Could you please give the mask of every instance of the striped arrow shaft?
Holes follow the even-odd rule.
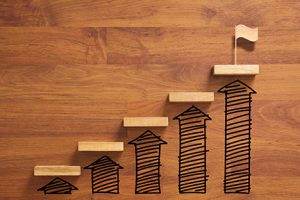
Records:
[[[93,169],[92,170],[92,189],[93,193],[112,193],[116,194],[119,193],[119,174],[118,169],[117,169],[114,167],[108,166],[110,167],[101,167]]]
[[[224,189],[224,193],[250,193],[250,146],[251,114],[251,94],[245,92],[244,90],[232,89],[232,91],[228,91],[225,95],[225,166]]]
[[[144,194],[151,193],[160,193],[160,177],[159,173],[160,167],[160,145],[156,144],[148,143],[144,143],[146,144],[140,144],[136,145],[136,169],[137,167],[136,174],[136,193],[140,193]]]
[[[182,117],[179,121],[180,139],[179,162],[179,193],[206,193],[206,183],[207,179],[206,168],[206,127],[205,122],[200,118],[203,116],[196,115],[191,112],[190,114]]]

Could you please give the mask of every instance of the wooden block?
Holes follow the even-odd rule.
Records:
[[[168,125],[168,117],[125,117],[124,120],[124,127],[167,127]]]
[[[169,102],[175,102],[179,103],[182,102],[182,103],[187,102],[210,102],[214,101],[214,93],[212,92],[170,92],[169,95]]]
[[[79,166],[73,166],[55,165],[51,165],[47,166],[35,166],[34,169],[34,176],[80,176],[81,174],[81,167]]]
[[[214,75],[255,75],[259,74],[259,65],[215,65],[213,71]]]
[[[81,141],[79,142],[78,143],[78,151],[123,151],[124,149],[124,143],[122,142],[103,142],[85,141]]]

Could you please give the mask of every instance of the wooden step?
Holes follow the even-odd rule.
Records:
[[[210,102],[214,101],[214,93],[212,92],[170,92],[169,95],[169,102],[181,103],[196,102]]]
[[[124,143],[122,142],[104,142],[86,141],[81,141],[79,142],[78,143],[78,151],[123,151],[124,149]]]
[[[259,65],[215,65],[213,69],[213,71],[214,75],[255,75],[259,74]]]
[[[45,166],[35,166],[34,169],[34,176],[80,176],[81,174],[81,167],[79,166],[74,166],[56,165],[49,165]]]
[[[167,127],[168,125],[168,117],[125,117],[123,123],[124,123],[124,127]]]

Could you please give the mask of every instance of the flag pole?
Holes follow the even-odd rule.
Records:
[[[238,64],[237,63],[237,44],[236,31],[236,24],[235,27],[235,40],[234,53],[234,65]]]

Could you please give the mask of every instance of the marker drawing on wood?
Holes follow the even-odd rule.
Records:
[[[252,88],[248,86],[244,83],[238,80],[228,84],[221,88],[218,92],[221,92],[225,94],[225,165],[224,188],[224,193],[241,193],[246,194],[250,193],[250,155],[251,147],[250,149],[251,137],[250,132],[252,123],[251,122],[251,101],[252,103],[251,95],[256,93]]]
[[[160,170],[161,162],[160,164],[161,146],[162,144],[166,144],[168,143],[159,138],[161,137],[155,135],[155,134],[148,130],[141,135],[137,138],[128,143],[131,144],[135,144],[136,164],[136,175],[135,194],[161,194],[160,183]]]
[[[38,189],[38,191],[44,191],[44,194],[71,194],[72,192],[72,190],[78,190],[78,188],[66,181],[58,177],[57,177],[44,186]]]
[[[92,185],[92,192],[95,193],[105,193],[118,194],[119,192],[119,169],[124,169],[120,165],[116,163],[107,156],[102,157],[91,164],[85,167],[84,169],[91,169],[92,171],[91,177]]]
[[[206,120],[212,120],[209,116],[196,107],[194,105],[188,109],[174,118],[174,119],[179,120],[179,186],[179,193],[206,193],[206,183],[208,175],[207,176],[206,161],[206,152],[208,151],[206,147]]]

